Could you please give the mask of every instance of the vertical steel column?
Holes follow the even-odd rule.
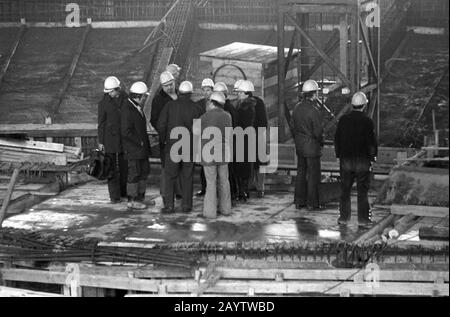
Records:
[[[284,27],[285,21],[284,12],[284,8],[282,5],[282,1],[279,1],[278,12],[278,21],[277,25],[278,43],[278,124],[279,132],[278,130],[279,139],[280,143],[286,141],[285,110],[284,104],[285,102],[285,76],[284,71],[285,67],[284,36]]]

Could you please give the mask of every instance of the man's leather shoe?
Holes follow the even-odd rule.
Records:
[[[346,226],[348,225],[350,221],[348,220],[346,220],[339,218],[337,222],[339,225]]]
[[[301,210],[306,208],[308,206],[300,204],[297,204],[295,205],[297,210]]]
[[[325,210],[325,207],[320,205],[319,206],[313,207],[309,207],[307,208],[309,212],[310,211],[321,211]]]

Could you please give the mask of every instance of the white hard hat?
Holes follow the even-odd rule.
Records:
[[[207,78],[203,80],[201,85],[202,89],[204,87],[209,87],[213,88],[214,87],[214,83],[212,79],[208,78]]]
[[[317,91],[319,90],[319,86],[317,82],[314,80],[308,80],[303,84],[302,91],[304,93],[305,93]]]
[[[360,107],[365,106],[368,102],[368,100],[366,94],[362,92],[358,92],[354,94],[352,98],[352,105],[356,107]]]
[[[244,80],[240,79],[241,80],[237,80],[234,85],[234,89],[237,90]]]
[[[139,94],[141,95],[148,94],[148,88],[146,84],[144,82],[140,81],[139,82],[135,82],[131,87],[130,89],[130,93]]]
[[[188,81],[185,81],[181,83],[179,87],[179,91],[181,94],[185,94],[192,93],[193,91],[193,87],[192,83]]]
[[[224,104],[225,106],[226,100],[225,95],[221,92],[213,92],[210,98],[210,100],[213,100],[217,102],[223,106]]]
[[[120,82],[118,78],[114,76],[109,76],[111,77],[107,77],[104,83],[104,93],[109,93],[113,91],[115,89],[120,87]]]
[[[254,92],[255,90],[254,86],[252,82],[248,80],[244,80],[239,86],[238,89],[239,91],[248,92]]]
[[[166,71],[168,71],[172,73],[173,75],[175,72],[179,72],[181,71],[181,67],[180,67],[176,64],[171,64],[166,67]]]
[[[217,82],[214,86],[214,92],[217,92],[228,93],[228,89],[227,85],[223,82]]]
[[[165,71],[161,73],[160,77],[160,81],[161,85],[163,85],[171,81],[175,80],[175,79],[172,74],[168,71]]]

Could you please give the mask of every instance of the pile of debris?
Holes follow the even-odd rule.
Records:
[[[5,162],[19,162],[42,163],[51,163],[57,165],[65,165],[83,160],[83,154],[81,148],[67,146],[63,144],[34,141],[0,138],[0,161]]]

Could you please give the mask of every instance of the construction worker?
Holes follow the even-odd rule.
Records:
[[[113,170],[111,174],[113,176],[108,181],[108,189],[111,203],[115,204],[121,202],[121,198],[127,198],[127,162],[123,152],[121,133],[121,109],[122,103],[126,97],[126,93],[120,89],[120,82],[115,76],[109,76],[104,82],[104,93],[103,98],[98,105],[98,134],[99,150],[105,152],[105,159],[109,161]]]
[[[122,113],[122,122],[121,122],[123,142],[124,148],[128,163],[128,178],[127,191],[129,199],[128,205],[128,209],[141,210],[148,208],[145,203],[146,181],[150,171],[149,160],[151,152],[149,140],[147,133],[147,121],[142,108],[148,95],[148,88],[144,82],[136,82],[131,86],[128,100],[124,105],[124,109]]]
[[[297,105],[293,113],[293,125],[296,149],[298,160],[297,175],[295,193],[295,204],[297,209],[301,209],[306,207],[311,211],[319,210],[323,208],[320,204],[319,195],[319,187],[321,176],[321,168],[320,159],[324,142],[322,118],[322,113],[317,103],[319,86],[315,80],[307,80],[302,87],[303,97],[303,101]]]
[[[203,96],[203,98],[198,101],[197,102],[203,112],[205,112],[207,103],[212,93],[213,93],[214,83],[212,79],[207,78],[202,81],[201,87]],[[205,195],[206,191],[206,180],[204,170],[202,166],[200,174],[201,184],[201,190],[196,193],[196,196],[201,197]]]
[[[202,153],[202,164],[204,167],[207,183],[203,214],[207,218],[217,218],[217,206],[219,200],[219,213],[223,215],[229,215],[231,212],[231,205],[230,188],[228,170],[228,164],[230,161],[230,139],[231,135],[226,133],[226,128],[231,128],[232,124],[231,115],[223,110],[226,101],[225,96],[222,92],[214,92],[207,101],[207,112],[200,117],[201,123],[201,130],[193,132],[201,136],[204,130],[210,128],[215,128],[220,132],[221,138],[216,140],[214,136],[209,135],[209,139],[201,139],[202,149],[207,144],[213,148],[212,152]],[[220,152],[216,154],[216,149]]]
[[[244,147],[238,145],[240,144],[235,144],[235,155],[236,159],[235,166],[235,176],[237,177],[238,193],[238,199],[244,201],[244,202],[248,200],[250,196],[249,191],[249,182],[251,178],[253,167],[253,163],[249,151],[253,151],[256,149],[255,140],[251,140],[248,136],[245,136],[244,141]],[[249,81],[243,81],[238,88],[238,102],[236,112],[236,118],[235,123],[236,127],[245,130],[249,127],[254,127],[255,117],[256,99],[251,96],[251,94],[254,90],[253,84]],[[244,157],[243,161],[240,161],[240,157]]]
[[[237,90],[238,84],[243,81],[241,80],[235,83],[234,88],[232,94],[228,94],[228,89],[227,85],[221,82],[217,83],[214,88],[214,92],[222,92],[226,99],[224,107],[223,106],[224,110],[230,114],[232,121],[232,126],[234,129],[235,125],[237,108],[237,93],[236,88]],[[233,159],[229,162],[228,167],[229,181],[230,185],[231,197],[232,204],[234,207],[236,199],[238,201],[238,188],[237,179],[235,175],[235,164],[234,159],[235,147],[235,143],[233,143],[233,150],[232,148]],[[230,100],[230,96],[236,97],[232,100]]]
[[[169,101],[162,112],[158,122],[158,130],[160,134],[161,140],[164,144],[165,156],[165,170],[166,186],[163,213],[174,213],[174,186],[176,179],[180,176],[182,184],[182,213],[189,213],[192,209],[193,183],[193,172],[194,168],[193,157],[193,141],[192,132],[193,120],[198,118],[204,113],[191,98],[193,87],[192,82],[185,81],[180,84],[179,91],[179,98],[173,101]],[[175,158],[171,157],[171,149],[174,144],[181,140],[181,135],[176,139],[171,139],[171,131],[176,128],[186,128],[190,133],[190,157],[186,160],[182,158],[178,163]]]
[[[368,198],[368,193],[370,186],[370,174],[372,162],[376,161],[378,149],[377,141],[373,121],[363,112],[368,102],[366,95],[361,92],[356,92],[352,99],[352,111],[344,116],[339,120],[335,137],[335,150],[336,156],[340,161],[341,190],[340,211],[340,217],[337,222],[342,225],[346,225],[351,220],[351,192],[354,181],[356,180],[357,186],[357,199],[358,221],[361,226],[368,226],[372,224],[370,208]]]
[[[174,77],[176,82],[178,83],[179,82],[182,68],[176,64],[171,64],[166,67],[166,71],[170,72],[173,76]]]
[[[263,139],[265,144],[267,130],[262,133],[263,134],[259,133],[259,128],[268,129],[268,120],[266,108],[264,101],[260,98],[254,95],[255,89],[252,82],[247,80],[241,82],[240,85],[244,83],[249,87],[249,91],[247,93],[248,97],[253,97],[256,101],[254,126],[256,133],[256,153],[258,153],[259,138]],[[260,172],[260,168],[263,164],[260,160],[258,155],[256,157],[256,161],[253,165],[254,168],[252,172],[252,179],[254,182],[256,193],[257,198],[264,198],[264,190],[265,174]]]
[[[161,89],[157,93],[152,101],[152,105],[150,122],[153,127],[157,130],[157,124],[161,113],[166,104],[170,101],[179,99],[178,98],[175,79],[173,75],[167,71],[161,73],[160,78]],[[158,130],[158,132],[160,141],[159,142],[161,165],[160,192],[161,195],[164,199],[165,193],[165,175],[164,171],[165,167],[165,158],[164,145],[161,141],[161,136]],[[181,198],[181,185],[178,180],[175,184],[175,194]]]

